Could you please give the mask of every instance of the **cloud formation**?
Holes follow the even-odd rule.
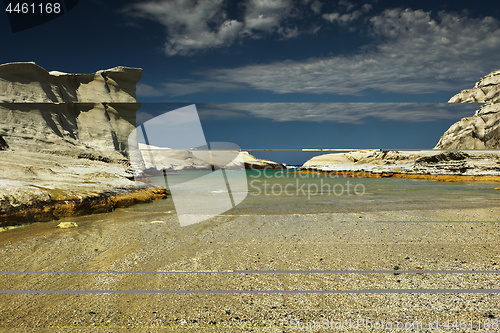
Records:
[[[138,2],[128,7],[124,11],[132,17],[148,19],[162,24],[166,29],[166,40],[164,46],[165,53],[169,56],[179,55],[189,56],[201,51],[228,46],[239,40],[247,38],[255,39],[274,34],[278,35],[283,39],[297,37],[301,32],[297,27],[287,22],[288,18],[296,17],[300,11],[295,6],[304,6],[289,0],[246,0],[239,5],[241,17],[230,17],[227,8],[230,0],[149,0]],[[317,0],[311,6],[312,11],[320,11],[321,3]],[[304,33],[311,32],[307,28]]]
[[[471,84],[471,79],[476,80],[499,67],[498,56],[500,49],[500,22],[493,17],[471,18],[461,14],[440,11],[436,16],[422,10],[397,9],[388,9],[368,19],[365,29],[373,41],[354,55],[341,55],[319,58],[312,58],[302,61],[285,60],[266,64],[256,64],[233,68],[211,69],[200,74],[205,77],[220,83],[246,86],[251,89],[258,89],[280,94],[298,93],[352,95],[361,95],[367,89],[388,93],[420,94],[444,91],[458,91]],[[179,85],[175,91],[180,91]]]
[[[200,116],[206,119],[242,117],[246,116],[270,119],[277,122],[294,121],[323,122],[327,121],[339,123],[361,123],[373,120],[408,122],[429,122],[441,120],[455,120],[472,115],[479,106],[472,104],[424,103],[235,103],[217,104],[199,104]]]
[[[285,17],[289,16],[293,6],[292,0],[250,0],[246,5],[246,10],[244,20],[244,29],[243,33],[248,34],[252,36],[254,30],[261,31],[271,32],[279,27],[281,22]]]
[[[348,1],[344,0],[340,0],[338,3],[338,11],[330,13],[326,13],[322,15],[323,19],[332,23],[337,23],[344,26],[360,18],[365,13],[372,9],[372,4],[366,4],[362,5],[360,9],[352,10],[357,7],[357,5]]]
[[[166,27],[167,31],[167,39],[164,46],[165,53],[170,56],[178,54],[187,55],[192,53],[197,50],[215,47],[219,47],[231,44],[242,29],[242,23],[228,18],[224,8],[224,4],[223,0],[206,0],[202,1],[186,0],[153,0],[149,1],[139,2],[128,8],[127,12],[133,16],[149,19],[160,23]]]

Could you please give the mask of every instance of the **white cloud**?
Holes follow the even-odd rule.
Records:
[[[164,88],[158,89],[143,84],[138,86],[138,96],[159,96],[163,94],[174,96],[186,95],[206,91],[218,91],[240,89],[258,89],[280,94],[287,93],[335,94],[344,95],[361,95],[368,89],[384,93],[422,94],[444,91],[456,92],[469,87],[482,76],[500,67],[497,56],[500,52],[500,22],[493,17],[477,18],[468,17],[466,11],[460,14],[441,11],[435,15],[425,11],[399,8],[386,10],[369,18],[367,12],[372,9],[369,3],[357,10],[355,5],[346,0],[339,2],[339,12],[323,14],[325,20],[338,23],[349,28],[364,22],[362,30],[373,40],[356,54],[314,58],[298,61],[287,60],[264,64],[247,65],[242,67],[213,69],[200,73],[202,80],[184,80],[166,83]],[[292,38],[305,31],[289,25],[287,19],[297,14],[295,6],[311,6],[316,2],[306,1],[292,3],[291,0],[251,0],[241,7],[243,23],[227,17],[223,0],[157,0],[142,2],[135,5],[136,15],[154,19],[166,26],[168,36],[165,48],[166,54],[191,54],[200,50],[228,45],[241,38],[262,36],[272,33],[278,34],[283,38]],[[320,28],[317,26],[307,32],[314,33]]]
[[[282,35],[284,39],[293,38],[298,36],[299,35],[299,31],[297,27],[292,28],[284,27],[286,28],[281,27],[278,29],[278,33]]]
[[[330,22],[337,22],[343,25],[346,25],[355,20],[361,17],[361,11],[357,10],[356,10],[351,13],[341,14],[336,12],[328,14],[324,14],[323,13],[322,18]]]
[[[365,12],[367,12],[371,10],[373,6],[370,4],[364,4],[362,7],[362,11]]]
[[[247,3],[244,20],[245,24],[245,28],[243,32],[253,36],[253,30],[258,30],[270,32],[279,27],[282,20],[289,15],[293,5],[291,0],[251,0]]]
[[[388,9],[369,20],[367,28],[375,42],[365,46],[358,54],[347,56],[336,56],[320,58],[312,58],[302,61],[280,61],[267,64],[250,65],[227,69],[213,69],[203,74],[212,81],[228,84],[243,85],[253,89],[259,89],[277,93],[300,93],[354,95],[361,95],[365,89],[370,89],[385,93],[421,94],[443,91],[458,91],[469,87],[482,76],[500,67],[500,63],[497,56],[500,52],[500,25],[498,20],[490,17],[482,18],[472,18],[455,13],[439,12],[436,18],[432,18],[430,13],[419,10]]]
[[[188,56],[200,51],[228,46],[239,40],[246,38],[259,38],[275,33],[279,34],[282,38],[292,38],[300,35],[298,28],[289,26],[285,21],[289,18],[296,15],[295,6],[292,0],[249,0],[240,7],[243,12],[241,21],[229,17],[226,8],[229,0],[147,0],[149,1],[138,2],[129,7],[124,11],[130,16],[147,19],[160,23],[166,28],[166,41],[164,45],[164,50],[167,56],[180,55]]]
[[[454,120],[474,114],[477,105],[465,104],[431,103],[227,103],[225,104],[207,104],[199,106],[201,117],[213,119],[214,117],[227,118],[250,116],[269,119],[280,122],[291,121],[298,121],[323,122],[327,121],[341,123],[360,123],[372,121],[373,119],[385,121],[412,122],[430,122],[440,120]]]
[[[357,6],[349,1],[345,0],[340,0],[338,3],[339,6],[345,8],[346,11],[349,11],[353,9],[353,8]]]
[[[345,0],[340,0],[338,3],[338,7],[339,11],[330,13],[328,14],[326,13],[322,15],[323,19],[333,23],[334,22],[338,23],[342,25],[347,25],[353,21],[356,20],[362,16],[362,13],[368,12],[371,8],[372,5],[368,4],[363,5],[361,10],[355,10],[351,12],[351,10],[357,6],[357,5]]]
[[[245,86],[241,84],[228,82],[216,81],[209,81],[211,80],[203,81],[199,81],[181,80],[183,81],[173,82],[163,84],[165,93],[162,95],[167,95],[172,97],[186,95],[206,91],[223,91],[236,90],[245,88]]]
[[[139,2],[131,6],[127,12],[132,16],[150,19],[160,23],[166,27],[167,31],[167,38],[164,47],[166,55],[189,55],[198,50],[222,46],[231,44],[238,35],[244,24],[235,20],[229,19],[224,9],[224,4],[223,0],[205,0],[201,1],[189,0],[153,0],[149,1]]]

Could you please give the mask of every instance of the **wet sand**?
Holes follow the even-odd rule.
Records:
[[[473,325],[500,319],[499,277],[496,271],[500,264],[500,224],[474,221],[500,221],[500,205],[495,205],[495,198],[472,207],[473,198],[439,202],[438,198],[415,199],[413,205],[403,202],[370,203],[367,195],[357,205],[355,200],[342,211],[330,197],[301,198],[249,196],[239,207],[204,222],[180,228],[171,199],[119,209],[114,212],[34,224],[0,233],[1,279],[0,290],[77,291],[82,293],[58,293],[0,294],[0,327],[6,330],[35,331],[45,328],[57,332],[77,331],[116,332],[132,328],[136,331],[215,332],[292,332],[297,319],[303,324],[328,319],[329,323],[362,320],[398,322],[436,322],[443,326],[447,320],[473,320]],[[69,229],[55,228],[60,221],[76,222],[80,227]],[[361,323],[357,331],[368,331]],[[144,294],[125,291],[150,291]],[[177,291],[162,294],[156,291]],[[329,331],[319,327],[315,331]]]

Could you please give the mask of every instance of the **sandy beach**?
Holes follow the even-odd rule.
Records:
[[[488,187],[447,190],[477,194],[465,196],[443,189],[413,188],[412,195],[402,196],[400,191],[411,190],[409,186],[386,188],[384,194],[376,194],[376,183],[366,185],[366,194],[358,197],[312,196],[266,196],[251,191],[243,203],[220,216],[186,227],[179,226],[171,198],[117,210],[113,212],[40,223],[0,232],[2,290],[33,291],[29,293],[4,293],[0,295],[0,328],[28,331],[47,329],[51,331],[119,331],[129,329],[146,332],[170,330],[177,332],[204,331],[292,332],[322,322],[315,331],[328,331],[325,326],[351,321],[360,326],[335,331],[367,331],[368,322],[391,322],[395,332],[397,323],[445,324],[461,320],[476,327],[497,320],[500,315],[498,269],[500,244],[498,240],[500,211],[498,192]],[[79,227],[68,229],[55,228],[61,221],[76,222]],[[402,179],[367,179],[372,182],[410,182]],[[420,180],[416,184],[429,184]]]
[[[230,145],[235,154],[216,153],[216,143],[208,155],[194,148],[208,145],[194,104],[144,121],[144,108],[139,131],[135,87],[143,70],[120,66],[90,74],[70,74],[48,71],[34,63],[11,63],[0,66],[4,90],[9,92],[2,105],[0,143],[2,154],[0,236],[0,327],[3,331],[110,332],[129,331],[217,332],[372,331],[498,330],[500,311],[498,267],[500,244],[498,238],[500,226],[499,167],[497,119],[498,105],[490,103],[448,129],[436,147],[441,150],[414,151],[372,150],[314,156],[299,169],[255,157]],[[196,142],[176,147],[178,139],[196,136]],[[143,188],[145,180],[162,188]],[[52,84],[52,94],[40,88]]]

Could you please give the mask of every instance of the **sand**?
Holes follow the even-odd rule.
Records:
[[[483,271],[496,271],[500,264],[499,223],[420,223],[388,223],[379,221],[484,221],[499,220],[500,207],[491,206],[464,210],[454,206],[433,211],[424,208],[402,211],[384,209],[365,212],[362,207],[343,213],[329,212],[317,213],[307,208],[278,215],[243,205],[205,222],[181,228],[174,213],[171,199],[146,204],[119,209],[114,212],[34,224],[0,233],[1,272],[68,272],[64,273],[1,273],[1,290],[34,290],[109,291],[109,293],[64,293],[0,294],[0,327],[7,330],[35,331],[46,328],[53,332],[82,331],[111,332],[131,329],[143,332],[169,331],[182,332],[290,332],[302,325],[327,319],[329,324],[348,321],[359,323],[358,331],[368,331],[361,321],[401,323],[414,322],[446,324],[446,320],[473,320],[474,326],[500,318],[498,274]],[[243,293],[154,293],[158,291],[247,291]],[[55,228],[61,222],[76,222],[78,227],[67,229]],[[118,291],[154,291],[149,293],[112,293]],[[464,271],[468,273],[432,273],[436,271]],[[456,293],[457,290],[475,290],[479,293]],[[435,289],[445,289],[456,292],[436,293]],[[426,289],[431,292],[423,293],[407,292]],[[330,293],[310,293],[302,291],[330,291]],[[495,293],[488,293],[486,289],[497,289]],[[73,272],[112,272],[108,273],[77,273]],[[379,273],[358,271],[385,271]]]

